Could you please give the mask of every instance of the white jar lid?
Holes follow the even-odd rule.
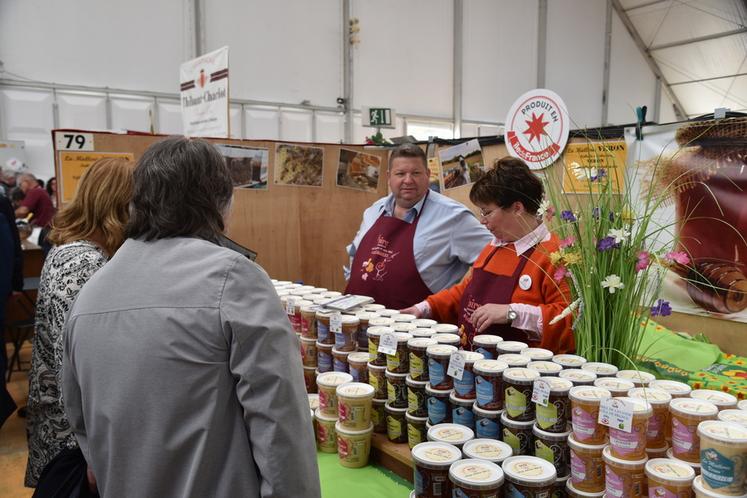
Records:
[[[378,312],[380,310],[386,309],[384,305],[375,303],[369,303],[371,304],[366,304],[361,307],[365,310],[366,310]]]
[[[584,401],[597,401],[603,398],[611,397],[610,391],[606,389],[592,386],[576,386],[570,389],[569,394],[569,398]]]
[[[410,322],[396,322],[389,326],[396,331],[401,332],[405,332],[409,333],[417,328],[417,326]]]
[[[747,427],[747,411],[739,409],[726,409],[719,412],[717,416],[718,420],[735,423]]]
[[[316,410],[319,406],[319,395],[316,393],[310,393],[306,396],[308,396],[309,405],[312,410]]]
[[[635,388],[635,384],[629,380],[612,377],[602,377],[595,380],[593,384],[594,386],[606,389],[613,393],[617,393],[621,392],[628,393],[630,390]]]
[[[452,391],[449,397],[451,404],[460,406],[472,408],[475,404],[475,399],[468,399],[460,398],[455,390]]]
[[[478,374],[493,374],[500,373],[504,371],[509,367],[507,363],[501,360],[480,359],[474,362],[473,371]]]
[[[501,467],[491,462],[478,459],[463,459],[452,464],[449,471],[449,475],[452,481],[458,484],[469,488],[478,490],[495,488],[501,486],[504,481],[504,475]]]
[[[707,417],[708,416],[716,416],[719,410],[716,405],[708,401],[698,399],[686,398],[675,398],[670,403],[670,411],[686,415]]]
[[[738,409],[743,410],[747,410],[747,400],[740,400],[738,403]]]
[[[476,352],[468,351],[460,351],[460,353],[464,358],[465,359],[465,363],[473,363],[473,364],[478,361],[484,359],[484,355],[480,353]]]
[[[464,444],[463,451],[466,458],[473,458],[490,461],[496,463],[501,462],[512,455],[513,451],[512,447],[505,442],[491,439],[480,438],[471,440]]]
[[[417,319],[416,315],[404,313],[398,313],[396,314],[391,316],[391,318],[397,322],[411,322]]]
[[[572,387],[573,387],[573,383],[569,380],[556,377],[542,377],[542,381],[546,382],[550,387],[551,393],[560,393],[569,392]]]
[[[606,496],[605,492],[601,491],[596,493],[582,491],[577,489],[573,486],[572,482],[569,478],[566,482],[566,489],[570,492],[572,496],[577,496],[583,498],[602,498]]]
[[[577,382],[582,383],[589,383],[594,381],[598,378],[595,373],[588,371],[576,369],[567,369],[569,370],[564,370],[559,373],[558,377],[570,380],[575,383]]]
[[[508,368],[503,373],[503,377],[504,381],[517,382],[523,384],[532,384],[534,380],[538,379],[541,375],[535,370],[531,370],[527,368]]]
[[[515,483],[536,485],[551,484],[555,482],[557,476],[555,467],[549,462],[541,458],[530,456],[513,456],[508,458],[501,464],[507,479]]]
[[[619,378],[629,380],[637,384],[647,385],[652,381],[656,380],[656,377],[650,373],[636,370],[621,370],[616,373],[616,377]]]
[[[348,363],[367,363],[370,358],[369,353],[365,352],[351,352],[348,356]]]
[[[603,458],[607,464],[611,463],[626,469],[640,468],[644,467],[647,460],[647,456],[640,460],[627,460],[618,458],[612,455],[611,446],[608,445],[604,448],[603,453]]]
[[[336,387],[342,384],[349,383],[353,381],[353,377],[349,374],[344,372],[325,372],[317,375],[317,384],[327,387]]]
[[[415,327],[422,328],[430,328],[438,323],[434,320],[430,319],[419,318],[421,319],[416,319],[411,322],[417,326]]]
[[[671,402],[672,398],[671,394],[662,390],[648,387],[650,388],[634,388],[628,391],[628,397],[644,400],[653,405],[667,405]]]
[[[321,411],[321,408],[317,408],[314,413],[314,417],[318,420],[329,422],[335,422],[339,419],[338,418],[337,414],[333,415],[329,415],[325,414]]]
[[[429,466],[436,466],[448,468],[453,463],[461,459],[461,451],[456,447],[448,443],[436,442],[422,442],[413,447],[411,454],[414,461]]]
[[[385,308],[377,311],[381,317],[388,317],[390,318],[401,313],[398,310],[388,309]]]
[[[575,439],[572,433],[568,437],[568,443],[571,449],[590,451],[597,451],[601,453],[603,449],[607,446],[607,442],[599,445],[592,445],[585,443],[580,442]]]
[[[456,334],[458,330],[457,326],[453,324],[446,324],[440,323],[442,324],[437,324],[431,326],[437,333],[444,334]]]
[[[700,474],[694,478],[693,483],[693,489],[699,497],[710,498],[725,498],[728,496],[721,493],[708,489],[707,490],[703,484],[703,478]],[[740,495],[729,495],[728,498],[747,498],[747,493]]]
[[[592,372],[598,375],[606,375],[608,376],[617,374],[619,369],[615,366],[610,364],[598,362],[587,362],[581,366],[581,369]]]
[[[437,341],[427,337],[418,337],[414,336],[407,342],[408,348],[419,348],[424,349],[429,346],[438,344]]]
[[[558,354],[553,357],[552,361],[561,365],[564,367],[577,368],[586,363],[587,361],[586,359],[580,356],[571,354]]]
[[[499,345],[499,350],[511,353],[519,353],[523,350],[528,348],[528,344],[523,342],[515,341],[501,341]]]
[[[476,403],[473,408],[473,413],[474,411],[475,416],[480,417],[495,419],[499,419],[503,412],[503,410],[488,410],[480,408]]]
[[[505,427],[514,428],[521,430],[531,429],[535,422],[534,420],[524,421],[517,421],[509,418],[507,412],[503,411],[500,418],[501,426]]]
[[[461,339],[458,335],[449,333],[437,333],[432,336],[438,343],[445,344],[456,345],[461,343]]]
[[[480,334],[473,337],[473,344],[476,346],[493,346],[498,343],[503,341],[502,337],[496,335],[486,334]]]
[[[427,436],[429,441],[437,441],[452,444],[459,446],[474,438],[474,432],[468,427],[457,424],[447,423],[433,425],[428,431]]]
[[[436,333],[436,331],[431,328],[425,328],[419,327],[409,332],[415,337],[433,337]]]
[[[706,420],[698,424],[697,432],[700,437],[707,437],[728,445],[747,445],[747,428],[738,424],[731,422],[726,422],[718,420]],[[709,450],[702,447],[701,446],[701,452],[705,452]]]
[[[614,399],[617,401],[622,401],[629,405],[633,410],[634,415],[647,414],[653,414],[653,409],[651,404],[643,399],[630,397],[618,397]]]
[[[375,318],[379,316],[376,312],[372,311],[369,311],[364,310],[360,311],[356,311],[354,315],[360,319],[358,320],[365,321],[370,321],[370,319]]]
[[[337,386],[336,391],[337,396],[349,398],[365,398],[369,397],[373,398],[375,390],[370,384],[358,382],[351,382]]]
[[[385,326],[389,327],[395,323],[391,318],[380,316],[369,319],[369,328],[379,326]]]
[[[655,380],[650,383],[648,387],[652,388],[659,389],[666,391],[674,396],[685,396],[689,395],[692,390],[690,386],[684,383],[676,381],[668,380]]]
[[[394,332],[393,335],[396,340],[397,344],[403,344],[401,343],[407,344],[409,340],[413,338],[411,334],[403,332]]]
[[[527,368],[538,371],[542,374],[554,374],[558,373],[563,370],[562,366],[556,363],[549,361],[531,361],[527,366]]]
[[[529,357],[520,354],[514,353],[507,353],[498,355],[497,359],[505,362],[511,367],[522,367],[528,365],[530,361],[531,361]]]
[[[391,327],[383,326],[368,326],[366,333],[368,337],[379,337],[386,333],[394,333],[395,331]]]
[[[520,354],[524,355],[528,357],[533,361],[551,361],[554,355],[552,351],[542,348],[535,348],[529,347],[520,351]]]
[[[360,319],[357,316],[353,315],[348,315],[345,314],[341,315],[341,323],[344,325],[357,325],[360,323]]]
[[[438,358],[446,358],[451,356],[451,354],[457,351],[457,348],[453,346],[445,344],[436,344],[436,345],[427,346],[426,353],[428,356],[432,356]]]
[[[662,480],[671,481],[680,484],[685,484],[691,482],[695,476],[694,469],[690,466],[672,459],[664,458],[655,458],[648,461],[645,466],[646,473]]]
[[[690,394],[690,398],[708,401],[721,408],[726,407],[737,407],[737,398],[729,393],[707,389],[695,389]]]

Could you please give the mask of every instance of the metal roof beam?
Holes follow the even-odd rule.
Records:
[[[686,119],[686,114],[684,107],[664,76],[656,61],[652,56],[635,27],[623,8],[619,0],[612,0],[612,5],[631,36],[643,57],[656,78],[660,79],[664,90],[673,104],[675,114],[679,120]]]
[[[691,84],[700,83],[718,80],[739,77],[743,76],[747,76],[747,73],[736,73],[736,74],[721,76],[712,77],[699,79],[683,81],[670,83],[670,86],[675,86]]]
[[[647,2],[637,5],[625,9],[625,12],[627,12],[657,4],[666,2],[672,0],[653,0],[648,2]]]
[[[685,40],[676,41],[676,42],[667,43],[655,46],[649,48],[650,51],[660,50],[670,48],[677,47],[700,42],[747,33],[747,28],[743,27],[738,29],[702,36]]]

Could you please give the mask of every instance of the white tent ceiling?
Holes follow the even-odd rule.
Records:
[[[640,49],[656,74],[660,75],[662,84],[676,107],[681,107],[680,112],[689,117],[713,112],[715,108],[724,107],[736,111],[747,111],[747,0],[613,0],[615,8],[637,42]]]

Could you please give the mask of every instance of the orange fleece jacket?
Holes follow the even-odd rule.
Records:
[[[523,272],[532,278],[532,286],[526,291],[517,286],[513,291],[511,303],[535,305],[541,307],[543,328],[541,342],[530,343],[530,346],[546,348],[558,354],[571,352],[575,349],[572,328],[572,315],[550,326],[550,321],[570,304],[570,289],[565,279],[559,284],[552,278],[555,268],[550,261],[550,254],[559,249],[557,236],[553,234],[550,239],[539,244],[527,262]],[[460,302],[464,291],[471,278],[471,271],[459,284],[429,296],[427,300],[432,312],[433,318],[441,322],[457,324],[458,317],[461,311]],[[485,267],[485,261],[495,247],[488,243],[472,266],[497,275],[511,276],[519,263],[513,244],[498,248],[495,254]]]

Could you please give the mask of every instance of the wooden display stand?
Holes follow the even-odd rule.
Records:
[[[410,482],[413,482],[413,464],[410,449],[407,443],[393,443],[389,441],[386,434],[380,434],[374,433],[372,437],[371,448],[371,462],[382,466]]]

